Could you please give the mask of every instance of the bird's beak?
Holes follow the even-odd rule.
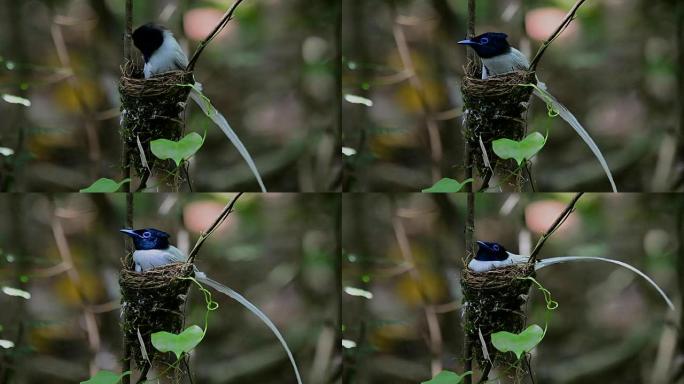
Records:
[[[477,45],[478,43],[469,39],[464,40],[458,41],[457,45],[458,44],[465,45]]]
[[[479,246],[481,247],[488,248],[486,249],[490,248],[482,241],[476,241]]]
[[[120,232],[124,233],[131,237],[136,237],[138,236],[134,231],[133,229],[121,229]]]

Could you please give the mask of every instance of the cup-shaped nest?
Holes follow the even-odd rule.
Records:
[[[185,107],[190,88],[184,85],[194,85],[193,73],[185,71],[169,71],[144,80],[142,68],[130,62],[121,67],[122,73],[119,86],[121,101],[122,125],[121,131],[122,137],[131,152],[134,167],[138,174],[142,174],[144,169],[140,154],[139,147],[143,148],[144,153],[150,167],[154,158],[150,150],[150,141],[160,138],[177,141],[183,133],[184,124],[181,115]]]
[[[463,272],[461,285],[463,289],[465,310],[466,312],[464,329],[473,342],[475,354],[474,354],[481,366],[486,362],[479,334],[481,332],[486,344],[490,358],[494,361],[497,354],[491,343],[491,334],[500,331],[507,331],[513,333],[518,333],[523,329],[526,319],[525,306],[532,281],[525,277],[534,276],[534,266],[524,263],[495,269],[485,272],[474,272],[467,268]]]
[[[183,309],[191,281],[183,278],[191,277],[194,273],[193,265],[189,263],[175,263],[152,269],[145,272],[138,272],[125,268],[120,271],[120,284],[122,295],[122,307],[123,329],[125,337],[131,348],[132,356],[138,367],[142,367],[146,361],[143,355],[138,336],[138,331],[142,337],[149,358],[152,362],[158,353],[151,345],[151,334],[160,331],[178,333],[182,330],[184,316]]]
[[[518,167],[510,160],[506,163],[497,158],[492,149],[492,141],[503,138],[519,141],[524,137],[526,130],[525,114],[533,88],[521,84],[537,84],[535,72],[518,71],[481,80],[480,72],[473,64],[465,69],[462,87],[464,102],[464,108],[467,112],[465,119],[466,124],[465,137],[469,142],[474,155],[475,163],[480,173],[484,174],[487,170],[480,144],[480,138],[487,152],[487,157],[498,175],[506,176]]]

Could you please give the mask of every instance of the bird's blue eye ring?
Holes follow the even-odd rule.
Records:
[[[149,232],[144,232],[143,235],[144,238],[149,238],[151,237],[151,233]]]
[[[498,245],[493,245],[493,247],[492,247],[494,251],[499,251],[500,249]]]
[[[484,37],[480,39],[480,43],[483,44],[487,44],[489,40],[487,37]]]

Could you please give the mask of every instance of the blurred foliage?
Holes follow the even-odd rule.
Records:
[[[33,103],[29,109],[0,101],[0,147],[15,149],[16,155],[0,158],[1,190],[24,191],[77,191],[101,177],[120,179],[119,101],[117,83],[123,58],[124,0],[42,0],[24,1],[0,0],[0,7],[3,32],[0,36],[0,92],[27,98]],[[337,70],[336,60],[337,42],[335,27],[339,12],[337,2],[330,0],[311,2],[300,0],[277,1],[251,0],[243,4],[222,35],[211,43],[198,62],[195,75],[216,107],[228,120],[254,158],[269,191],[327,191],[334,187],[340,171],[340,154],[337,148],[338,135]],[[259,190],[258,184],[241,157],[219,130],[211,126],[195,105],[186,113],[187,131],[208,132],[206,144],[194,159],[190,172],[195,191]],[[189,17],[192,11],[206,10],[221,15],[233,2],[229,0],[134,1],[134,27],[153,20],[171,29],[190,55],[199,41],[187,39],[185,32],[211,28],[217,21],[209,16]],[[66,50],[62,52],[57,47],[57,34],[62,36]]]
[[[460,85],[467,50],[455,43],[466,35],[467,2],[452,0],[387,0],[383,1],[348,1],[343,4],[343,92],[372,100],[372,107],[343,102],[343,146],[353,150],[355,154],[345,156],[345,191],[420,191],[443,177],[463,179],[462,95]],[[556,97],[573,112],[590,133],[606,157],[620,191],[660,191],[680,188],[681,163],[674,155],[677,145],[677,77],[682,65],[677,65],[676,19],[672,1],[585,2],[572,25],[548,50],[538,68],[538,76]],[[534,99],[528,117],[528,131],[549,132],[548,143],[535,159],[532,173],[537,191],[609,191],[610,187],[591,153],[571,129],[558,119],[548,118],[544,104]],[[559,20],[576,1],[566,0],[505,1],[476,1],[476,32],[499,31],[509,34],[509,42],[531,57]],[[426,106],[422,106],[416,89],[399,57],[394,27],[403,31],[417,77],[422,83]],[[444,153],[437,166],[441,174],[432,175],[433,160],[427,121],[430,117],[436,121]],[[392,17],[392,7],[396,7],[397,18]]]
[[[465,263],[464,235],[466,194],[345,194],[343,198],[343,286],[363,289],[373,296],[361,297],[342,293],[343,340],[347,340],[344,359],[346,380],[357,383],[417,383],[433,377],[436,360],[446,370],[463,373],[462,356],[463,349],[461,271]],[[632,383],[635,377],[652,378],[661,373],[663,360],[676,365],[677,351],[663,353],[661,348],[672,343],[673,328],[665,323],[667,310],[657,292],[630,272],[605,264],[571,263],[540,270],[536,277],[560,305],[552,312],[548,312],[545,293],[533,287],[530,294],[528,324],[549,324],[544,340],[535,350],[533,366],[539,383]],[[683,276],[677,254],[678,238],[676,217],[684,212],[684,200],[677,195],[587,194],[580,199],[576,210],[544,246],[539,258],[563,256],[603,256],[630,263],[649,275],[673,298],[677,298],[678,274]],[[572,198],[572,194],[498,194],[476,195],[474,239],[501,243],[512,253],[527,254]],[[440,333],[438,346],[434,341],[435,332],[429,321],[430,313],[434,313]],[[401,231],[406,234],[410,258],[401,253]]]
[[[29,300],[0,293],[0,302],[5,307],[0,316],[0,338],[16,342],[16,348],[0,349],[0,376],[11,375],[13,383],[75,383],[91,376],[90,368],[120,372],[121,344],[118,274],[125,251],[124,237],[118,232],[125,217],[125,194],[70,195],[0,195],[0,212],[17,212],[0,217],[0,285],[21,289],[31,293]],[[334,224],[340,198],[334,195],[246,194],[240,199],[227,221],[205,244],[196,260],[198,267],[212,278],[240,292],[266,313],[278,327],[287,341],[307,382],[316,383],[332,382],[339,367],[332,363],[337,355],[338,306],[333,297],[338,297],[336,243]],[[254,315],[227,297],[214,293],[213,298],[221,307],[210,315],[207,336],[192,354],[190,365],[198,383],[280,383],[294,381],[291,365],[277,339]],[[206,230],[231,196],[218,194],[174,195],[173,194],[136,195],[135,226],[161,228],[172,235],[171,242],[187,252],[202,231]],[[186,310],[187,324],[204,324],[207,309],[203,295],[193,287]],[[68,256],[55,240],[56,222],[63,228]],[[93,339],[87,320],[88,311],[95,316],[97,341]]]

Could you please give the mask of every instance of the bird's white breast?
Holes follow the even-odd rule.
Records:
[[[185,261],[187,257],[184,253],[174,246],[169,246],[169,248],[165,250],[136,250],[133,254],[133,258],[135,265],[136,272],[144,272],[150,269],[172,263]]]
[[[170,31],[164,31],[164,36],[162,45],[152,54],[144,66],[144,75],[146,79],[156,74],[174,70],[185,69],[188,64],[188,59],[184,52]]]
[[[516,49],[511,47],[508,53],[489,58],[481,58],[483,64],[486,68],[489,76],[495,76],[519,70],[527,70],[529,67],[529,62],[526,56]]]
[[[515,254],[508,252],[508,258],[504,260],[498,261],[482,261],[474,259],[471,260],[468,265],[468,268],[475,272],[485,272],[494,269],[511,265],[525,263],[529,260],[529,256],[523,256]]]

